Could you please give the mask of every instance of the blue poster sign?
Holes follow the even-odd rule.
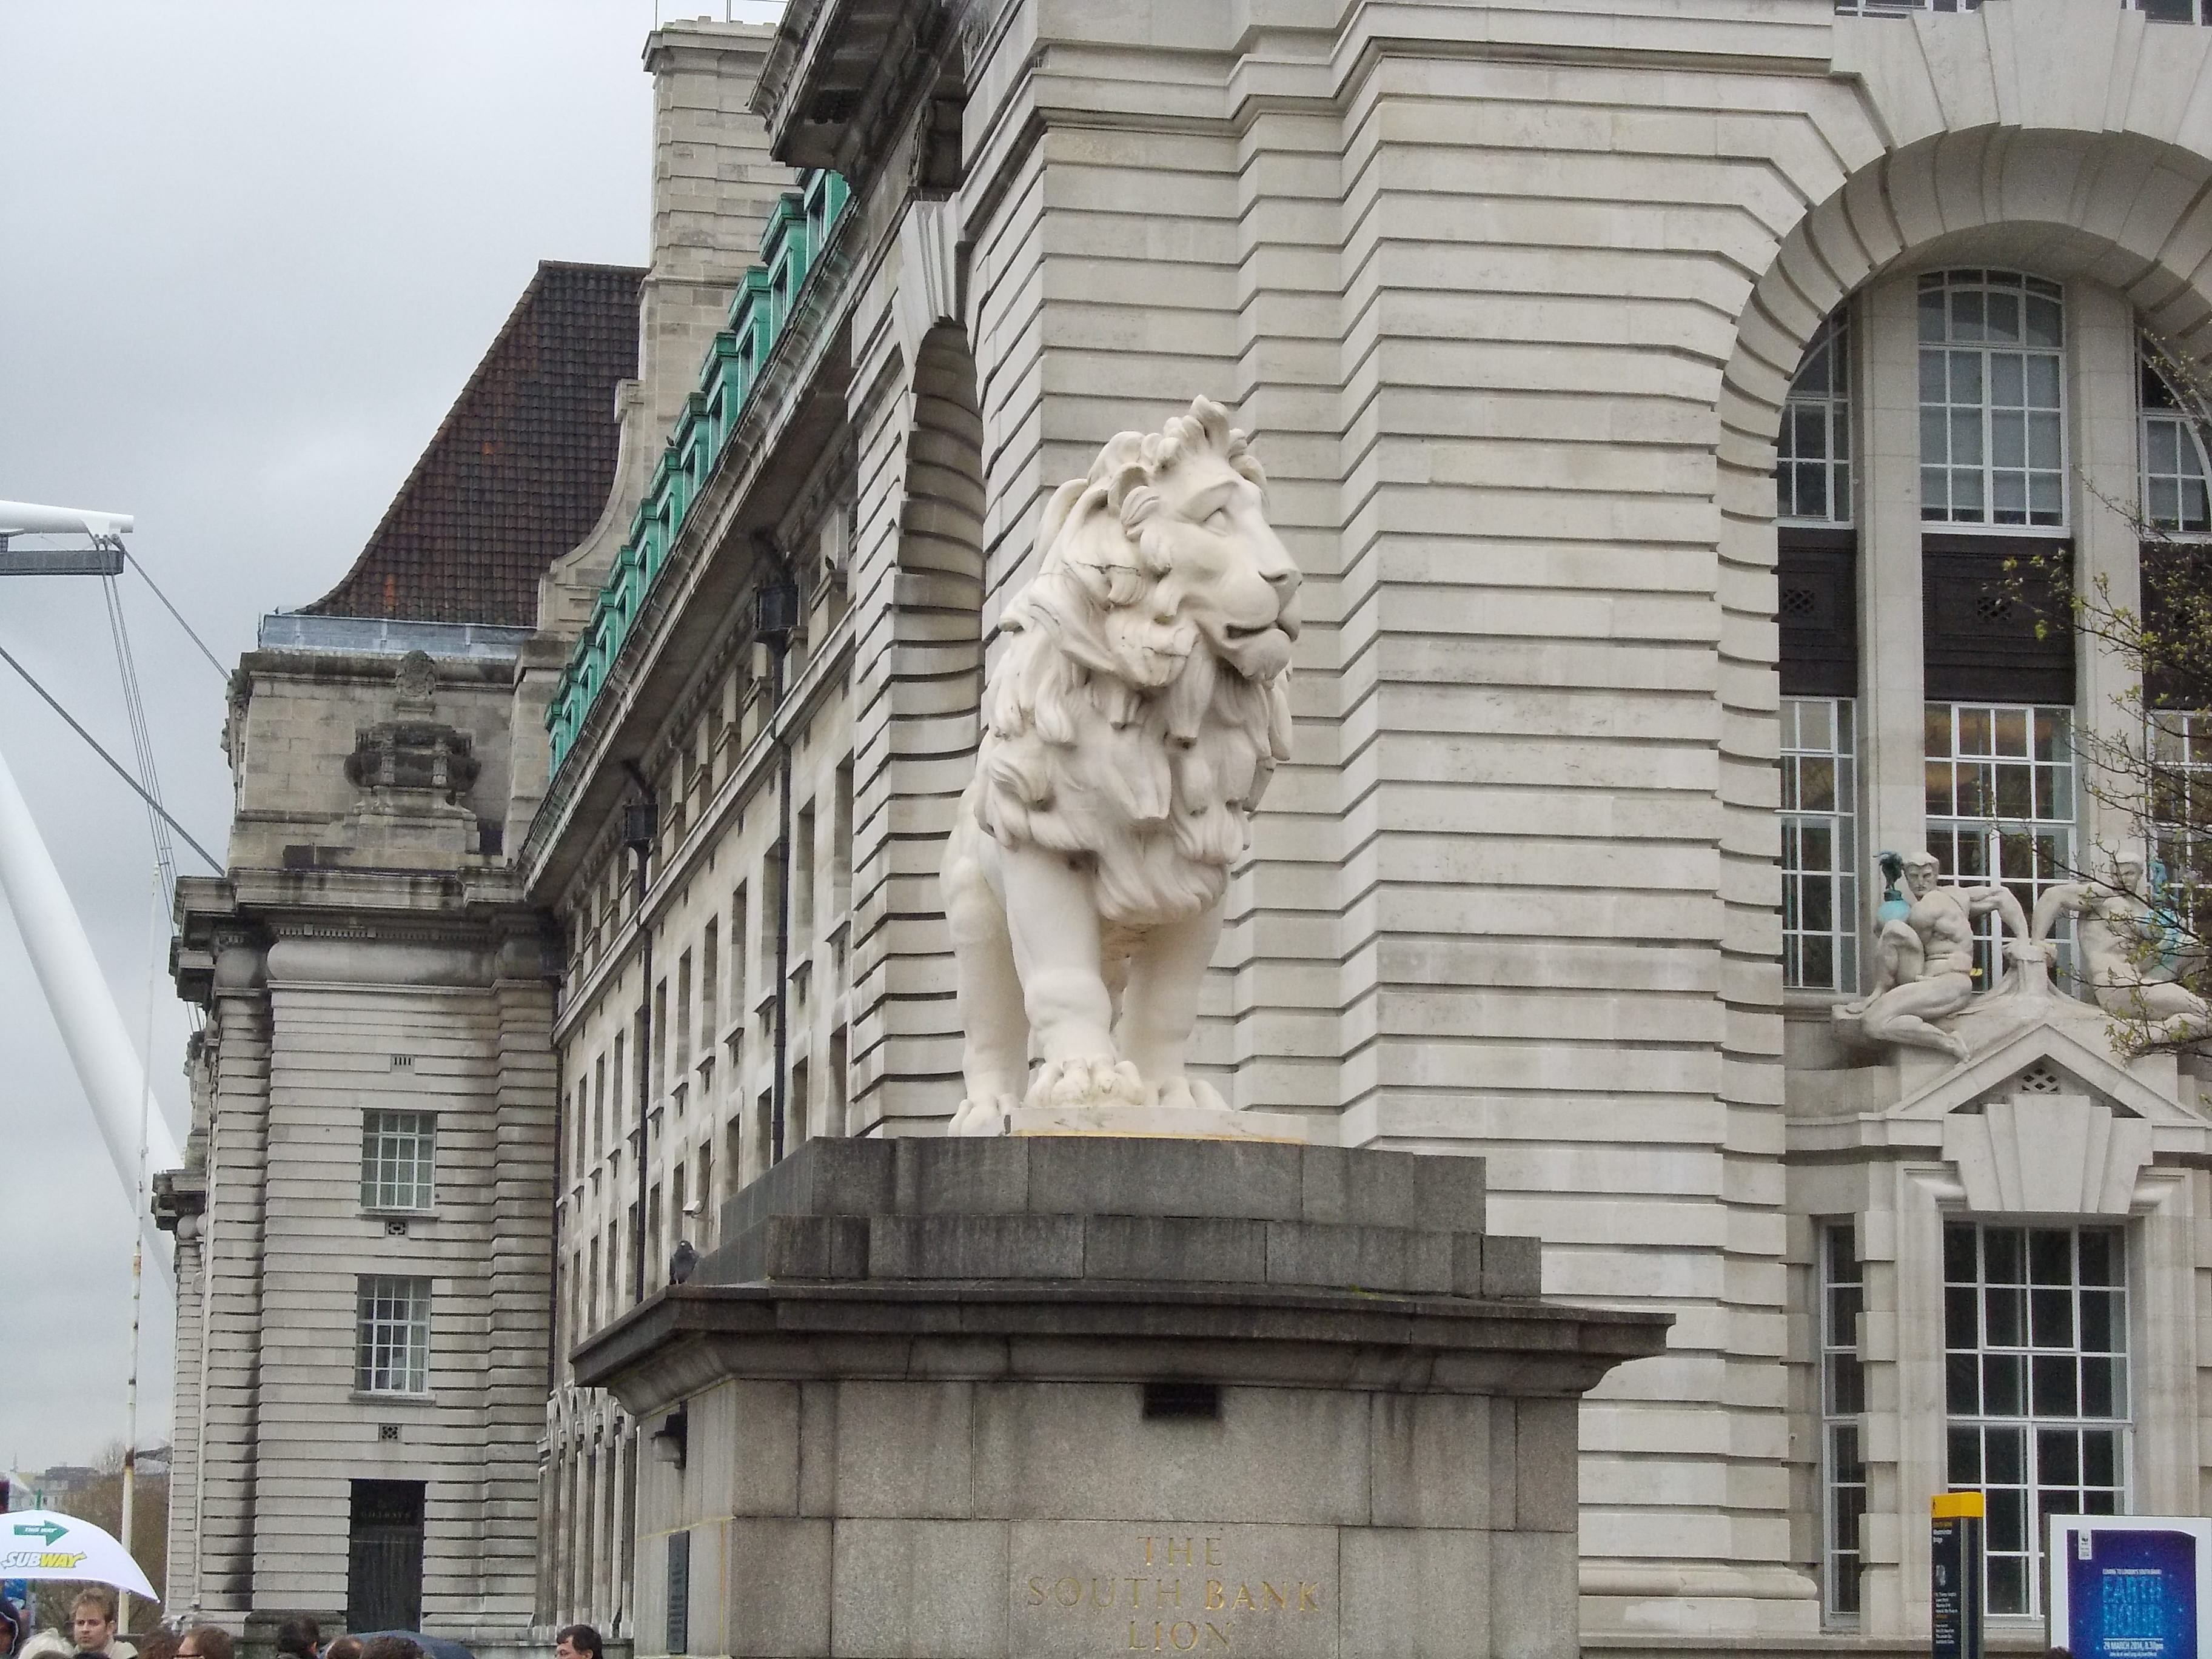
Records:
[[[2050,1517],[2050,1640],[2078,1659],[2210,1659],[2204,1590],[2212,1587],[2212,1522],[2192,1517],[2055,1516]]]

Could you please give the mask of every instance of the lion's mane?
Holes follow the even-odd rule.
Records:
[[[1008,607],[1000,624],[1012,636],[986,690],[974,811],[983,829],[1005,845],[1029,844],[1089,859],[1102,920],[1110,925],[1146,926],[1189,917],[1217,902],[1249,841],[1249,816],[1289,747],[1288,670],[1249,680],[1217,656],[1196,626],[1181,617],[1159,623],[1146,603],[1174,558],[1152,487],[1164,474],[1203,448],[1258,484],[1265,477],[1220,407],[1201,399],[1155,434],[1120,434],[1103,447],[1087,477],[1062,484],[1045,509],[1040,536],[1048,550],[1040,573]]]

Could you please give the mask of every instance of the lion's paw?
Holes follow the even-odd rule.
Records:
[[[999,1096],[979,1101],[963,1099],[948,1127],[947,1134],[957,1137],[1003,1136],[1011,1133],[1011,1115],[1017,1103],[1012,1096]]]
[[[1146,1089],[1133,1064],[1109,1055],[1073,1056],[1042,1064],[1028,1091],[1024,1103],[1031,1107],[1062,1109],[1097,1107],[1141,1106],[1146,1103]]]
[[[1148,1087],[1148,1103],[1158,1108],[1227,1110],[1227,1104],[1212,1085],[1202,1079],[1179,1076]]]

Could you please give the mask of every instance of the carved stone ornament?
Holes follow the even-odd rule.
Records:
[[[979,761],[951,835],[941,883],[956,952],[967,1092],[952,1133],[1007,1133],[1018,1108],[1063,1115],[1054,1127],[1238,1133],[1218,1095],[1183,1067],[1201,981],[1218,939],[1228,872],[1247,848],[1250,816],[1291,739],[1287,680],[1300,574],[1265,517],[1262,470],[1220,406],[1201,398],[1157,434],[1121,433],[1103,447],[1086,477],[1063,483],[1047,505],[1040,529],[1042,568],[1005,611],[1006,639],[985,692]],[[1065,1121],[1064,1114],[1102,1113],[1111,1121]]]
[[[431,721],[391,721],[357,730],[356,748],[343,763],[347,778],[356,785],[373,791],[419,791],[434,793],[447,803],[472,787],[481,767],[472,754],[473,737],[448,726]]]
[[[398,707],[405,712],[428,713],[434,706],[436,685],[434,665],[427,653],[418,649],[407,652],[401,660],[394,678]]]

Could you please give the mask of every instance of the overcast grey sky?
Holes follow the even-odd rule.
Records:
[[[656,11],[649,0],[9,0],[0,6],[0,60],[10,71],[0,112],[0,497],[135,513],[134,551],[228,665],[249,647],[260,614],[313,599],[347,568],[540,258],[642,263],[647,228],[650,95],[639,57]],[[15,928],[0,910],[0,1464],[28,1469],[89,1459],[123,1431],[131,1218]],[[134,1035],[147,1007],[151,848],[143,810],[14,676],[0,665],[0,743],[57,860]],[[131,576],[125,599],[167,802],[203,844],[222,849],[230,796],[219,746],[224,684]],[[127,755],[128,737],[96,580],[0,580],[0,640],[107,744]],[[150,1283],[141,1443],[168,1437],[172,1326],[169,1290]],[[182,1139],[184,1012],[164,979],[156,989],[155,1089]],[[670,16],[707,11],[709,0],[666,0]]]

